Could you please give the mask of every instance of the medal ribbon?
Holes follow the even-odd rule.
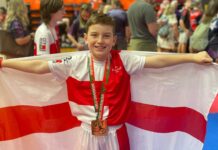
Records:
[[[99,104],[98,101],[96,93],[95,79],[94,68],[94,61],[92,57],[93,56],[89,57],[88,62],[88,67],[90,80],[90,84],[92,95],[93,100],[94,104],[95,111],[97,112],[96,120],[98,120],[102,119],[103,115],[103,108],[104,98],[104,94],[106,90],[105,86],[108,82],[110,73],[110,59],[109,55],[108,58],[107,57],[104,67],[104,75],[103,80],[101,86],[100,97]]]

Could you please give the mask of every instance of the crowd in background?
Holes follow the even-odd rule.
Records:
[[[86,22],[93,14],[98,13],[106,14],[112,17],[116,23],[115,33],[117,37],[117,43],[114,47],[114,49],[120,50],[133,50],[148,51],[188,53],[198,52],[205,49],[198,49],[191,44],[196,45],[194,41],[196,36],[200,33],[203,27],[199,28],[198,26],[203,23],[213,24],[210,30],[217,28],[217,17],[218,5],[216,0],[210,0],[207,8],[203,7],[201,0],[185,0],[184,3],[180,3],[176,0],[163,0],[162,3],[156,3],[155,0],[135,0],[133,4],[126,10],[123,9],[122,4],[118,1],[114,1],[113,4],[109,3],[102,3],[98,10],[93,10],[91,4],[82,4],[79,10],[75,10],[73,13],[79,15],[75,15],[71,18],[64,17],[66,13],[64,9],[64,4],[62,0],[42,0],[40,6],[41,24],[35,32],[29,31],[30,19],[28,16],[28,10],[23,0],[9,0],[7,4],[7,8],[1,7],[0,10],[0,29],[10,32],[17,45],[25,45],[30,42],[34,42],[34,50],[27,55],[38,55],[59,53],[61,47],[66,47],[73,48],[76,50],[87,50],[88,48],[83,37],[86,31]]]

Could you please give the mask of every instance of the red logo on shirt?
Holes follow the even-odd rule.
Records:
[[[116,73],[120,72],[122,68],[120,67],[122,66],[114,66],[116,67],[112,68],[112,71]]]
[[[56,60],[56,63],[62,63],[62,60]]]
[[[42,51],[46,51],[46,38],[40,38],[39,45],[39,50]]]

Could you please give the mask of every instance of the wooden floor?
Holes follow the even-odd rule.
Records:
[[[69,52],[73,52],[78,51],[74,48],[61,48],[61,53]]]

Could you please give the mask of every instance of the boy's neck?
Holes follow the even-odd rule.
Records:
[[[48,25],[50,29],[51,28],[55,28],[56,24],[57,23],[51,20]]]
[[[91,54],[94,61],[102,62],[107,61],[105,60],[109,57],[108,56],[100,58],[96,57]]]
[[[97,58],[93,56],[94,61],[103,62],[107,59],[106,58],[102,58],[101,60],[101,58]]]

